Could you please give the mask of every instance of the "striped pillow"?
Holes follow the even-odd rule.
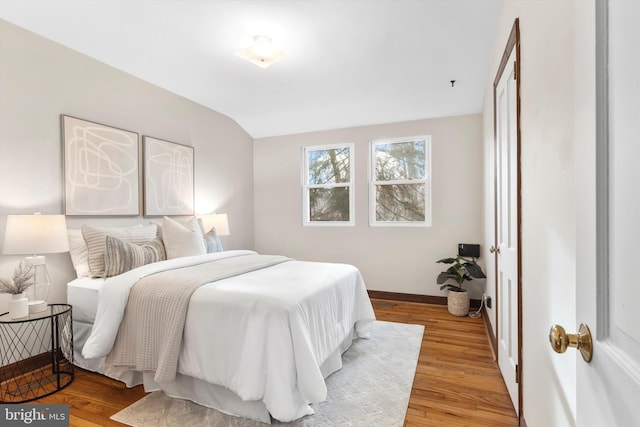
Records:
[[[105,277],[105,248],[107,235],[113,236],[130,243],[141,244],[148,242],[156,237],[157,227],[153,224],[148,225],[119,228],[102,228],[85,225],[81,227],[83,237],[87,245],[88,251],[88,262],[92,277]]]
[[[147,264],[167,259],[165,249],[161,238],[156,238],[142,245],[126,242],[118,238],[106,235],[105,258],[105,277],[111,277],[141,266]]]

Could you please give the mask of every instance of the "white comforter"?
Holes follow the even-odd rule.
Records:
[[[178,373],[229,388],[244,401],[262,401],[273,417],[282,421],[289,421],[314,413],[308,404],[320,402],[326,398],[326,387],[320,366],[339,349],[340,344],[350,335],[354,327],[359,335],[364,334],[364,327],[375,318],[361,275],[355,267],[343,264],[289,261],[271,267],[203,285],[195,291],[189,304],[178,367]],[[94,327],[83,349],[83,357],[90,358],[106,356],[111,350],[125,309],[130,288],[140,278],[161,270],[206,262],[214,259],[256,253],[251,251],[228,251],[220,253],[171,260],[145,266],[107,280],[101,290]]]

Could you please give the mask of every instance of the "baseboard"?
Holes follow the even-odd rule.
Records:
[[[494,361],[497,361],[497,341],[495,333],[493,330],[486,307],[483,307],[482,312],[483,310],[483,317],[486,330],[493,356]]]
[[[0,379],[7,379],[33,371],[44,366],[51,365],[53,356],[51,352],[45,352],[40,354],[0,367]]]
[[[432,304],[442,305],[446,305],[447,301],[446,297],[440,296],[434,296],[413,294],[401,293],[382,291],[368,290],[369,297],[376,299],[382,299],[395,301],[410,302]]]
[[[497,338],[493,329],[487,312],[486,307],[483,307],[483,315],[485,327],[487,335],[493,355],[493,358],[496,363],[496,368],[499,370],[497,354],[498,351],[497,346]],[[519,417],[519,423],[518,427],[528,427],[525,420],[521,409],[519,414],[517,414]]]
[[[416,294],[401,293],[382,291],[368,290],[369,298],[382,299],[395,301],[408,302],[442,305],[447,305],[447,297],[445,296],[422,295]],[[476,309],[480,307],[481,301],[482,300],[470,299],[470,307]]]

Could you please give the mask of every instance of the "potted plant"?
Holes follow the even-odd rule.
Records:
[[[463,289],[462,285],[464,281],[469,281],[475,278],[484,278],[486,277],[481,268],[474,259],[470,259],[459,256],[453,258],[446,258],[436,261],[439,263],[450,264],[449,268],[438,275],[437,284],[441,284],[440,289],[448,289],[448,294],[447,299],[449,312],[454,315],[459,316],[466,316],[469,311],[469,296],[467,290]],[[447,283],[454,280],[455,284]]]
[[[9,317],[14,319],[27,316],[29,312],[28,301],[25,295],[25,291],[34,284],[33,278],[34,276],[33,266],[29,265],[25,266],[21,261],[14,271],[11,279],[6,279],[0,278],[0,293],[12,294],[12,299],[9,304],[10,309],[9,313]]]

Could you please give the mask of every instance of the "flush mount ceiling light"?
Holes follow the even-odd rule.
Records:
[[[236,53],[236,55],[250,62],[263,68],[265,68],[286,57],[286,53],[275,43],[268,36],[254,36],[251,44],[243,49]]]

